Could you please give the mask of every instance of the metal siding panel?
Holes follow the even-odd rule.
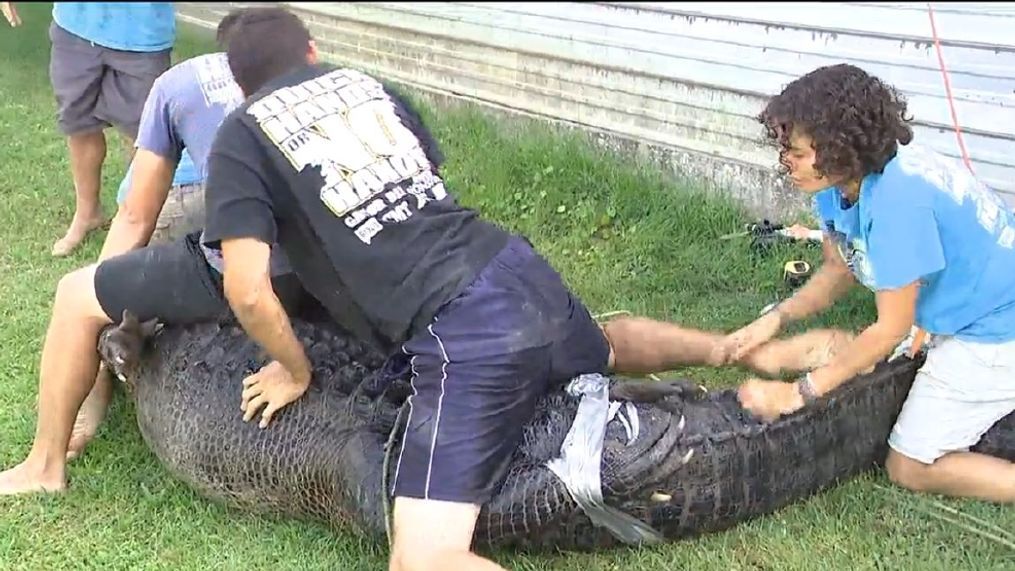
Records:
[[[908,98],[918,140],[956,158],[959,151],[924,4],[810,3],[743,4],[638,2],[560,3],[536,2],[328,3],[286,3],[306,17],[329,58],[437,92],[454,94],[538,116],[567,121],[598,130],[768,170],[774,162],[773,153],[760,140],[760,129],[753,119],[767,97],[779,91],[785,83],[821,65],[849,61],[897,86]],[[966,145],[978,175],[991,185],[1015,195],[1015,46],[1015,3],[935,4],[935,15]],[[214,25],[231,3],[180,3],[182,14],[200,14]]]

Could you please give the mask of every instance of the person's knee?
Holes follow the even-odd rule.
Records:
[[[389,565],[389,571],[437,571],[445,568],[442,562],[448,560],[451,553],[446,549],[419,547],[415,549],[409,549],[396,544],[392,550]]]
[[[932,464],[927,464],[906,456],[892,449],[889,453],[886,462],[886,469],[889,479],[895,484],[906,489],[919,492],[926,491],[929,487]]]
[[[108,318],[98,302],[95,292],[94,282],[96,266],[94,264],[70,272],[61,277],[57,285],[54,307],[54,315],[74,317],[101,322],[109,322]]]
[[[394,539],[388,567],[392,571],[434,571],[446,568],[446,561],[453,561],[470,552],[476,520],[481,507],[475,504],[396,497],[393,513],[394,525]]]
[[[610,320],[600,326],[607,341],[609,348],[608,370],[613,370],[626,367],[631,362],[636,359],[632,354],[634,348],[638,346],[640,341],[645,341],[644,337],[655,322],[648,318],[633,316],[623,316]]]
[[[93,287],[90,282],[94,279],[94,266],[86,266],[63,275],[58,282],[56,293],[56,302],[58,306],[74,306],[83,294],[85,289],[92,291]]]

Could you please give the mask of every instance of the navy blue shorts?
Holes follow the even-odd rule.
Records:
[[[556,271],[523,239],[514,236],[463,293],[444,306],[425,330],[409,339],[401,348],[410,358],[412,375],[407,424],[393,479],[393,496],[482,504],[490,499],[505,476],[512,455],[520,439],[523,425],[532,418],[538,398],[579,374],[606,371],[610,347],[602,331],[578,298],[569,291]]]

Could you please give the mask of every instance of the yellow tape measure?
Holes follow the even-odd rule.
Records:
[[[797,287],[803,284],[809,276],[811,272],[811,265],[805,261],[796,260],[787,262],[784,266],[784,281],[792,287]]]

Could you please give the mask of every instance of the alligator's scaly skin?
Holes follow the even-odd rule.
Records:
[[[270,427],[259,430],[256,420],[244,424],[240,407],[241,380],[265,362],[258,349],[235,324],[210,324],[164,329],[152,342],[132,383],[139,427],[146,442],[165,467],[204,496],[239,508],[320,519],[347,530],[360,529],[378,538],[384,535],[381,489],[384,446],[397,415],[398,394],[405,397],[405,382],[381,383],[381,358],[331,327],[298,322],[293,324],[315,367],[312,386],[302,398],[277,413]],[[840,388],[828,401],[765,426],[746,416],[729,389],[674,403],[686,420],[681,430],[678,413],[653,404],[637,404],[640,434],[630,445],[624,425],[616,419],[607,428],[602,466],[603,495],[607,503],[645,521],[670,540],[723,529],[797,501],[879,464],[885,458],[887,437],[919,364],[905,359]],[[477,545],[527,548],[594,549],[619,543],[607,530],[594,526],[545,463],[558,454],[579,402],[559,391],[546,397],[528,426],[501,491],[482,511],[476,530]],[[1015,413],[998,423],[979,444],[979,450],[1009,458],[1015,457]],[[381,397],[362,387],[388,386]],[[687,465],[682,462],[691,448],[695,451]]]

